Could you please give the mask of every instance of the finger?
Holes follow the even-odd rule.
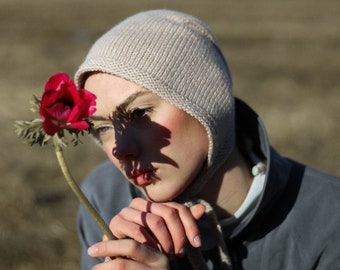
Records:
[[[121,240],[113,240],[104,242],[100,242],[95,244],[88,249],[88,254],[92,257],[120,257],[111,261],[107,262],[108,264],[117,263],[124,263],[131,264],[130,260],[138,262],[145,265],[149,265],[166,266],[168,261],[166,257],[161,253],[149,247],[131,239],[123,239]],[[134,267],[130,269],[142,269]],[[123,262],[128,259],[129,262]],[[121,268],[112,268],[115,269],[123,269]],[[104,269],[103,267],[99,269]],[[122,260],[122,262],[118,262]]]
[[[151,212],[146,217],[144,224],[146,226],[150,229],[157,239],[161,246],[164,252],[168,254],[174,254],[182,255],[184,252],[184,248],[186,241],[186,236],[184,228],[177,209],[173,207],[170,207],[165,204],[157,203],[153,203],[139,198],[134,200],[133,200],[130,206],[141,211],[146,211]],[[166,229],[168,233],[165,233]]]
[[[205,206],[201,204],[196,204],[189,208],[189,209],[195,220],[199,220],[203,215],[205,212]]]
[[[190,243],[195,247],[199,247],[201,243],[198,226],[197,226],[195,218],[201,217],[205,209],[203,205],[198,205],[192,208],[195,217],[186,206],[174,202],[160,203],[154,203],[138,198],[133,200],[130,206],[140,210],[148,211],[162,217],[169,231],[174,247],[174,252],[179,255],[183,255],[186,241],[187,237]]]
[[[186,237],[184,228],[180,219],[177,208],[166,207],[162,206],[156,206],[160,208],[151,213],[147,213],[145,216],[144,224],[151,230],[155,237],[158,241],[162,248],[165,253],[170,255],[174,254],[180,254],[184,253],[184,246],[186,241]]]
[[[110,270],[117,269],[132,270],[136,270],[136,269],[140,270],[161,269],[167,270],[169,268],[168,264],[164,264],[156,265],[155,267],[152,265],[148,265],[141,262],[132,260],[127,258],[119,257],[120,258],[103,263],[95,265],[92,269],[93,270]]]
[[[188,239],[192,246],[196,247],[200,247],[201,246],[201,242],[200,233],[196,222],[204,213],[205,209],[204,205],[199,204],[195,205],[190,208],[188,208],[184,205],[172,202],[166,203],[166,204],[177,209],[180,217],[180,219],[184,229],[187,240]]]
[[[173,248],[171,237],[166,225],[161,217],[155,215],[151,213],[142,212],[134,209],[129,206],[121,211],[118,215],[113,218],[110,223],[110,227],[113,233],[116,237],[120,239],[125,238],[131,238],[139,242],[147,245],[153,248],[157,249],[161,248],[164,252],[168,254],[172,254]]]
[[[111,270],[115,269],[134,270],[138,269],[141,270],[148,270],[151,268],[139,262],[134,261],[126,258],[117,258],[117,259],[95,265],[92,269],[93,270]]]

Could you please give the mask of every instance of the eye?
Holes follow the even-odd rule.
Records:
[[[101,142],[102,142],[104,137],[109,133],[109,131],[113,130],[113,126],[109,124],[101,124],[99,125],[93,125],[92,130],[91,128],[91,133],[93,137],[94,137]]]
[[[148,115],[148,114],[151,110],[151,108],[140,108],[136,109],[130,112],[130,119],[132,120],[136,120],[142,118],[147,115]]]
[[[99,135],[106,132],[107,131],[113,127],[107,126],[98,126],[100,127],[96,127],[94,130],[94,134],[95,133]]]

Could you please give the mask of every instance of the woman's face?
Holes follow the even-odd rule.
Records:
[[[102,73],[94,73],[86,80],[85,88],[97,96],[97,110],[93,118],[93,134],[99,141],[110,160],[119,168],[129,181],[141,189],[148,199],[155,201],[169,201],[181,194],[199,172],[207,158],[208,150],[208,141],[207,134],[204,128],[196,119],[147,90],[127,80],[114,76]]]

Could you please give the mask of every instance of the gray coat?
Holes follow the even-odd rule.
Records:
[[[232,259],[233,269],[256,270],[274,270],[278,269],[297,270],[307,270],[316,269],[321,270],[340,269],[340,178],[317,170],[280,156],[275,150],[270,147],[264,127],[257,114],[241,101],[236,100],[236,120],[238,144],[240,148],[245,154],[252,152],[267,162],[266,181],[261,197],[252,214],[247,216],[246,225],[242,230],[236,232],[229,228],[225,228],[225,240]],[[89,199],[107,222],[123,208],[128,205],[133,198],[141,195],[110,162],[105,162],[97,167],[83,182],[82,188]],[[83,270],[88,269],[100,261],[87,256],[87,248],[102,239],[102,233],[84,208],[80,206],[78,218],[78,229],[82,247],[81,265]],[[214,264],[217,254],[213,248],[203,251],[210,269],[218,269]],[[172,269],[191,269],[186,258],[171,261]],[[209,239],[202,228],[203,239]],[[247,149],[244,148],[244,140],[247,140]]]

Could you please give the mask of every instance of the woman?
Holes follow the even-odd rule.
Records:
[[[84,182],[83,189],[109,225],[118,240],[101,242],[101,233],[83,208],[79,211],[79,232],[83,247],[82,269],[107,269],[334,269],[340,265],[339,231],[340,183],[339,178],[315,170],[282,157],[270,147],[262,122],[248,106],[233,96],[230,71],[214,36],[204,23],[190,15],[168,10],[154,10],[140,13],[128,18],[103,35],[93,46],[74,77],[79,87],[83,87],[97,95],[97,110],[93,118],[93,136],[103,149],[111,162],[99,166]],[[331,215],[332,219],[320,232],[320,225]]]

